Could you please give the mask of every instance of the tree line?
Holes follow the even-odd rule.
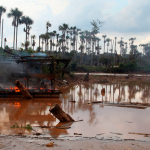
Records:
[[[52,25],[48,20],[46,23],[46,32],[39,35],[39,41],[38,46],[36,50],[38,52],[44,52],[48,54],[52,55],[57,58],[71,58],[75,62],[80,65],[101,66],[106,66],[106,67],[118,65],[121,63],[125,63],[131,60],[133,61],[141,60],[145,58],[149,59],[150,53],[150,44],[140,44],[139,46],[143,47],[143,53],[140,53],[137,48],[137,45],[134,45],[135,37],[131,37],[129,40],[129,44],[122,39],[117,42],[117,36],[113,39],[107,38],[107,35],[102,35],[104,45],[102,50],[100,43],[101,40],[98,35],[100,33],[100,29],[104,23],[98,20],[93,20],[91,23],[92,27],[91,31],[87,30],[83,31],[75,26],[71,26],[70,28],[68,24],[64,23],[58,27],[58,31],[49,31]],[[31,26],[35,22],[28,16],[23,16],[23,12],[16,8],[15,9],[11,9],[7,16],[13,18],[12,25],[14,26],[13,47],[14,50],[17,50],[17,44],[18,28],[20,24],[25,24],[24,33],[25,31],[26,38],[25,42],[20,45],[26,50],[31,50],[32,53],[36,44],[35,40],[36,36],[34,35],[30,35]],[[0,34],[3,36],[1,32],[2,31],[1,26],[2,14],[6,12],[6,9],[2,6],[0,6]],[[120,50],[117,54],[116,45],[119,44]],[[4,47],[5,49],[7,40],[5,37],[4,42]],[[128,44],[130,48],[130,53],[127,55]],[[2,46],[2,36],[1,38],[1,48]],[[29,37],[31,38],[31,43],[29,38]],[[23,48],[20,48],[21,51]]]

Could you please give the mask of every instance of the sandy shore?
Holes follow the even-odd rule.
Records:
[[[62,140],[64,139],[59,140],[55,139],[38,137],[37,138],[20,136],[1,136],[0,139],[0,149],[4,150],[8,149],[19,150],[42,150],[40,149],[47,150],[51,149],[56,150],[98,150],[141,150],[146,149],[146,150],[150,149],[150,142],[136,141],[123,141],[105,140],[99,140],[94,138],[90,139],[86,139],[74,140],[73,141],[69,140]],[[47,144],[51,142],[55,142],[54,143],[53,147],[46,147],[46,143]]]

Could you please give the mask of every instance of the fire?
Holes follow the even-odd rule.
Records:
[[[15,92],[19,92],[21,91],[17,88],[19,87],[15,87]]]
[[[14,87],[14,88],[10,86],[11,91],[12,90],[15,90],[15,92],[19,92],[21,91],[17,88],[19,87]],[[6,87],[5,89],[7,89]]]
[[[14,106],[19,107],[21,106],[20,103],[15,103]]]

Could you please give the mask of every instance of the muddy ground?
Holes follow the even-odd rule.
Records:
[[[141,77],[132,75],[124,76],[114,76],[116,75],[112,76],[106,75],[102,76],[96,75],[89,75],[89,81],[84,81],[85,77],[85,75],[74,75],[74,78],[71,77],[67,74],[65,74],[63,80],[69,81],[67,82],[70,84],[62,83],[62,80],[58,78],[56,80],[56,88],[60,89],[61,88],[72,87],[70,86],[76,85],[80,83],[84,84],[93,83],[100,83],[105,84],[109,83],[126,82],[135,82],[133,81],[139,82],[143,81],[144,82],[150,82],[150,77],[146,76],[139,76]]]
[[[16,136],[0,136],[0,149],[5,150],[11,149],[16,150],[39,150],[43,149],[44,150],[50,150],[48,149],[57,150],[141,150],[146,149],[148,150],[150,146],[150,142],[140,141],[129,141],[131,140],[125,141],[105,140],[93,138],[84,139],[76,140],[70,141],[72,140],[62,139],[53,139],[45,137],[39,137],[33,138],[35,137]],[[53,147],[49,147],[45,146],[49,143],[51,143],[54,142]]]

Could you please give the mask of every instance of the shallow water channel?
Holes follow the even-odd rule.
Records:
[[[114,139],[118,140],[123,139],[128,139],[143,140],[150,141],[150,138],[148,134],[150,134],[150,116],[149,118],[150,111],[150,107],[144,107],[143,109],[122,107],[118,107],[107,105],[109,103],[124,103],[131,102],[146,103],[150,103],[150,84],[145,82],[129,82],[131,83],[125,82],[120,83],[96,84],[89,84],[85,85],[81,84],[62,90],[64,94],[61,94],[59,98],[37,98],[32,100],[28,100],[13,98],[10,99],[6,98],[0,98],[0,134],[16,134],[21,133],[29,135],[32,135],[36,132],[27,130],[23,128],[11,128],[16,122],[20,126],[24,126],[29,123],[32,126],[49,126],[62,125],[49,111],[51,104],[58,103],[66,113],[70,114],[75,120],[79,120],[84,119],[80,122],[70,123],[65,125],[72,128],[68,129],[46,128],[34,127],[35,131],[44,134],[43,136],[48,136],[56,138],[71,138],[69,139],[84,137],[96,137],[100,139]],[[106,92],[101,94],[101,88],[105,88]],[[94,101],[101,101],[104,103],[91,103]],[[132,134],[134,133],[142,133],[142,135]],[[74,133],[78,133],[83,135],[74,135]],[[69,102],[71,101],[77,101],[75,102]]]

